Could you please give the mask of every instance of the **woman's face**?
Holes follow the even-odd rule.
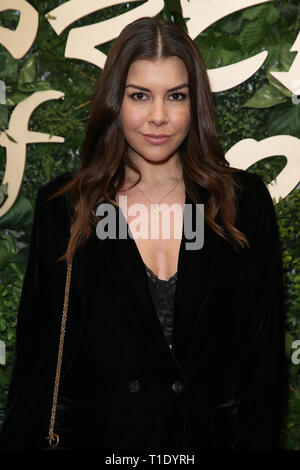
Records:
[[[162,161],[175,154],[188,133],[190,125],[190,105],[187,70],[184,63],[176,55],[165,59],[147,60],[137,60],[132,63],[129,69],[126,84],[120,115],[124,135],[128,145],[128,153],[130,158],[138,156],[153,162]],[[168,138],[159,140],[146,138],[147,134],[169,136]]]

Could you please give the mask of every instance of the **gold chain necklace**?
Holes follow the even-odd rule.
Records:
[[[160,210],[159,205],[160,207],[161,202],[165,199],[168,194],[173,191],[178,184],[182,181],[182,179],[176,183],[171,189],[159,202],[160,203],[153,203],[148,197],[141,189],[137,188],[151,203],[152,207],[152,213],[155,214],[159,214]]]

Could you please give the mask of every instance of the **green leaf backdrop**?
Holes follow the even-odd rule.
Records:
[[[0,78],[6,85],[6,104],[0,104],[0,132],[6,132],[10,115],[15,105],[36,91],[51,89],[62,91],[65,95],[65,100],[49,101],[39,106],[30,119],[30,130],[65,136],[65,143],[31,144],[27,146],[27,159],[22,188],[15,204],[7,214],[0,219],[0,339],[6,342],[6,364],[0,367],[0,426],[3,417],[13,356],[17,312],[28,253],[28,246],[36,191],[42,185],[62,172],[71,170],[79,164],[81,147],[91,98],[100,70],[92,64],[64,58],[64,50],[69,28],[58,37],[43,15],[61,4],[66,0],[30,0],[31,5],[39,12],[39,31],[31,49],[22,60],[14,60],[5,48],[0,45]],[[258,141],[270,136],[285,134],[300,138],[300,105],[292,104],[291,93],[270,75],[270,71],[288,71],[297,53],[289,51],[295,40],[300,28],[300,8],[298,0],[275,1],[271,3],[254,6],[234,13],[220,20],[200,34],[194,41],[199,48],[209,69],[238,62],[264,50],[268,51],[269,55],[260,70],[243,84],[230,90],[214,94],[220,138],[225,152],[241,139],[253,138]],[[300,193],[299,185],[286,198],[275,205],[278,218],[282,243],[285,283],[287,294],[286,313],[286,359],[289,367],[288,394],[285,424],[282,430],[282,448],[300,450],[300,364],[295,364],[291,361],[293,340],[300,339],[300,245],[299,240],[300,216]],[[247,170],[259,174],[268,185],[286,164],[286,158],[280,154],[260,161]],[[71,26],[81,26],[109,19],[145,3],[141,1],[107,8],[87,16]],[[165,0],[165,9],[158,15],[178,23],[186,29],[179,0]],[[0,14],[0,25],[14,29],[18,22],[18,12],[9,10]],[[0,148],[0,172],[2,181],[6,162],[4,148]],[[0,185],[0,206],[7,196],[7,185]],[[99,49],[107,54],[112,42],[100,45]]]

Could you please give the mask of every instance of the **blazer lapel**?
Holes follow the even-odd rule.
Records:
[[[197,332],[197,338],[201,338],[201,334],[205,334],[205,307],[208,298],[211,285],[212,273],[216,266],[216,259],[221,240],[221,237],[212,230],[204,219],[204,239],[203,246],[199,249],[192,250],[186,248],[186,242],[192,242],[186,239],[184,230],[183,235],[178,264],[178,277],[175,298],[175,306],[173,330],[173,349],[187,374],[189,365],[191,365],[189,359],[193,349],[193,342]],[[186,203],[191,204],[193,213],[193,221],[195,221],[197,207],[187,194]]]

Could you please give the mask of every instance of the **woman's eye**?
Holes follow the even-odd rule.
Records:
[[[144,101],[144,99],[140,99],[143,97],[141,96],[146,96],[145,93],[141,92],[136,92],[132,94],[131,93],[130,97],[135,100],[138,101]]]
[[[181,101],[185,99],[187,95],[184,93],[172,93],[174,94],[170,95],[170,97],[174,97],[175,95],[175,99],[171,99],[171,101]]]

